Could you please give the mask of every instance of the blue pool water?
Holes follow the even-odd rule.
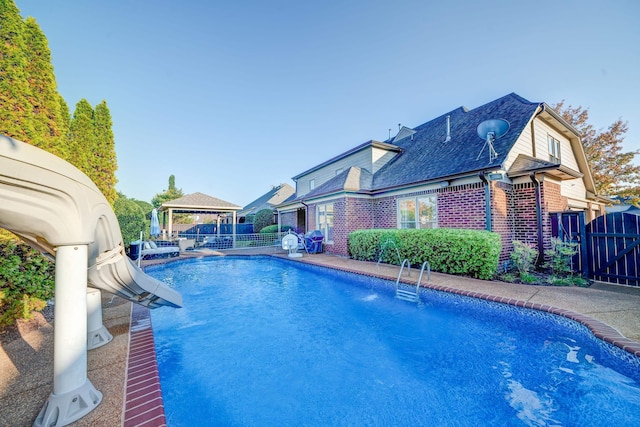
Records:
[[[393,298],[394,286],[386,281],[268,258],[220,257],[172,263],[147,269],[148,273],[170,284],[183,294],[185,308],[153,310],[152,319],[166,414],[169,426],[482,426],[491,425],[510,426],[637,426],[640,418],[640,360],[595,338],[582,326],[558,316],[429,290],[423,292],[420,305]]]

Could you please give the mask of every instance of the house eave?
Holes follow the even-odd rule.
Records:
[[[176,211],[186,211],[193,212],[197,211],[208,212],[215,211],[222,212],[226,212],[239,211],[243,208],[239,206],[213,206],[191,205],[180,205],[164,204],[157,210],[162,211],[171,209],[175,212]]]
[[[511,179],[523,176],[531,175],[529,174],[533,173],[544,173],[562,181],[581,178],[585,175],[580,172],[576,171],[568,167],[561,165],[554,166],[548,166],[537,168],[532,169],[515,171],[507,173],[507,177]]]

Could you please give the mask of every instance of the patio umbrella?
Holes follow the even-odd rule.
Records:
[[[157,209],[153,208],[151,215],[150,230],[150,235],[153,236],[157,236],[161,234],[161,230],[159,225],[158,214]]]

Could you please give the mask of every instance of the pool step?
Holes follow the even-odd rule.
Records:
[[[426,260],[422,265],[419,277],[416,286],[415,290],[409,290],[400,288],[400,281],[401,277],[405,264],[407,265],[407,275],[410,276],[410,270],[411,266],[409,260],[405,259],[402,263],[396,282],[396,298],[407,301],[412,302],[419,302],[420,300],[419,293],[420,295],[420,284],[426,267],[428,280],[430,280],[430,265]]]
[[[396,298],[407,301],[412,302],[416,302],[419,300],[418,295],[415,291],[411,291],[403,289],[397,289],[396,292]]]

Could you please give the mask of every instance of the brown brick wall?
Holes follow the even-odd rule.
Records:
[[[561,195],[561,185],[547,181],[543,181],[541,184],[541,188],[543,212],[543,233],[544,249],[546,250],[551,248],[551,242],[552,232],[550,215],[549,214],[553,212],[562,212],[568,210],[568,202],[567,198]]]
[[[396,197],[385,197],[373,200],[372,205],[373,213],[373,228],[397,228],[397,201]]]
[[[280,216],[280,222],[281,226],[285,226],[286,225],[291,226],[297,229],[298,226],[297,221],[297,215],[296,211],[292,212],[281,213]]]
[[[513,248],[512,241],[519,240],[528,243],[537,244],[537,229],[535,195],[535,188],[532,182],[514,185],[496,181],[491,183],[491,201],[492,231],[499,233],[502,237],[502,251],[500,257],[501,264],[509,260]],[[373,199],[368,199],[348,197],[334,200],[334,240],[332,245],[325,245],[325,252],[348,256],[348,234],[355,230],[377,228],[397,228],[397,196],[390,196]],[[437,193],[438,207],[438,226],[443,227],[482,230],[486,229],[484,183],[476,183],[459,186],[455,186],[429,191],[417,192],[401,196],[402,198]],[[567,210],[567,200],[560,195],[560,186],[554,183],[541,182],[541,190],[543,213],[543,231],[545,246],[548,245],[551,231],[549,213]],[[310,204],[307,210],[308,230],[314,230],[316,222],[316,204]],[[288,224],[290,217],[285,214],[281,223]],[[292,218],[295,223],[295,214]]]
[[[479,230],[486,229],[484,188],[482,183],[468,185],[449,187],[438,190],[438,226],[442,228],[459,228]]]
[[[512,185],[505,183],[504,182],[490,182],[491,188],[491,231],[501,234],[501,243],[502,247],[499,262],[501,264],[510,259],[510,254],[513,248],[512,242],[513,238],[513,211],[512,207],[513,193]]]

